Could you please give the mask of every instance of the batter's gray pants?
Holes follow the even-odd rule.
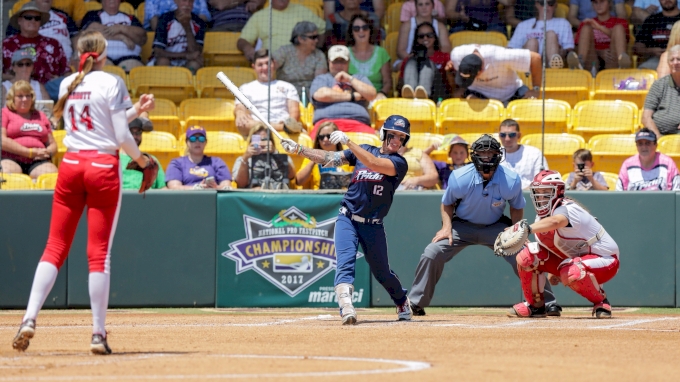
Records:
[[[442,274],[445,264],[465,248],[470,245],[483,245],[493,250],[493,245],[498,234],[508,226],[504,223],[500,222],[487,226],[453,220],[452,227],[453,244],[449,246],[448,239],[429,244],[421,256],[409,297],[411,303],[423,308],[429,306],[435,291],[435,287]],[[547,308],[556,303],[550,284],[546,282],[544,296]],[[515,256],[503,257],[511,267],[514,273],[518,274]]]

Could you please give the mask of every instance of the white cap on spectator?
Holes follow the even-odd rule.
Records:
[[[350,54],[349,50],[346,46],[342,45],[333,45],[328,51],[328,58],[331,62],[337,60],[335,59],[341,58],[347,61],[351,60],[350,59]]]

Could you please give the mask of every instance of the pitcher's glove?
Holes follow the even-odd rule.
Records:
[[[524,219],[511,226],[506,229],[499,234],[494,244],[494,253],[498,256],[503,256],[503,257],[516,255],[524,246],[528,238],[529,234],[531,234],[531,229],[526,219]]]
[[[155,183],[157,176],[159,167],[158,164],[153,157],[145,153],[141,153],[148,158],[148,165],[143,168],[134,160],[127,165],[126,169],[140,171],[142,174],[142,180],[140,188],[138,193],[143,193],[150,188]]]

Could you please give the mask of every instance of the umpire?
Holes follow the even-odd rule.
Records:
[[[409,297],[413,314],[419,316],[425,315],[424,307],[429,306],[435,291],[435,287],[442,274],[445,264],[466,247],[470,245],[483,245],[491,249],[498,234],[507,227],[522,219],[525,204],[520,177],[513,171],[499,165],[501,158],[501,144],[489,134],[482,136],[471,145],[472,163],[456,170],[451,175],[442,200],[441,211],[443,226],[436,234],[421,256]],[[548,283],[546,284],[544,294],[547,312],[551,316],[560,316],[561,307],[557,303]],[[516,257],[503,257],[517,275]],[[507,201],[510,205],[510,218],[503,215]]]

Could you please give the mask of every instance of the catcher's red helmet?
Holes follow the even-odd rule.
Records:
[[[559,172],[552,170],[543,170],[536,175],[530,186],[530,193],[537,215],[541,217],[549,215],[561,202],[564,197],[566,185]]]

